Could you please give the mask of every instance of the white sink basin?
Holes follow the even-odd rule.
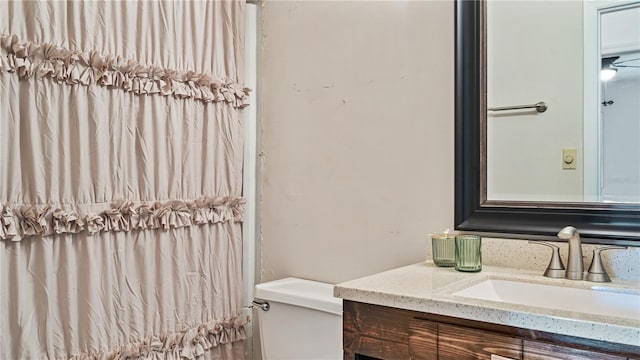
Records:
[[[456,292],[451,295],[470,298],[530,306],[592,314],[640,320],[640,291],[631,290],[624,293],[610,290],[573,288],[516,281],[495,279],[489,279]]]

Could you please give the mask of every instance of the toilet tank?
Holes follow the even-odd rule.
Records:
[[[337,298],[333,297],[333,285],[319,282],[294,278],[287,278],[279,280],[256,285],[254,295],[257,301],[269,303],[269,311],[257,309],[262,352],[264,360],[324,360],[343,359],[342,350],[342,300]]]

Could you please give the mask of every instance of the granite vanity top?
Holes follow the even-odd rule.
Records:
[[[522,270],[502,267],[484,266],[482,271],[477,273],[462,273],[450,268],[437,267],[432,262],[423,262],[338,284],[334,288],[334,296],[348,300],[486,322],[622,344],[640,346],[640,318],[630,319],[529,306],[455,296],[452,293],[488,279],[498,279],[513,280],[552,285],[590,289],[594,286],[600,286],[615,291],[640,293],[640,283],[629,281],[615,281],[603,284],[563,279],[552,279],[543,277],[540,271]],[[567,299],[567,301],[580,301],[580,299]]]

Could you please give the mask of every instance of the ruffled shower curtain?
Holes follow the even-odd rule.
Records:
[[[248,90],[243,87],[244,5],[243,1],[46,1],[1,1],[0,6],[0,359],[244,359],[244,323],[241,304],[241,224],[244,208],[242,192],[243,109],[248,103]]]

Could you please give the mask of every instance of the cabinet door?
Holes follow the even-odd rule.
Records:
[[[409,355],[412,360],[438,360],[437,346],[438,336],[438,324],[435,322],[419,319],[412,319],[409,324]]]
[[[605,354],[579,349],[562,346],[543,343],[533,341],[525,340],[523,346],[524,360],[626,360],[626,358],[622,357]]]
[[[449,325],[438,324],[438,360],[495,360],[522,359],[522,340],[518,338],[487,331]]]
[[[348,301],[343,301],[343,339],[344,359],[358,359],[362,358],[391,359],[397,360],[404,359],[409,359],[407,326],[412,316],[410,312],[397,309]]]

